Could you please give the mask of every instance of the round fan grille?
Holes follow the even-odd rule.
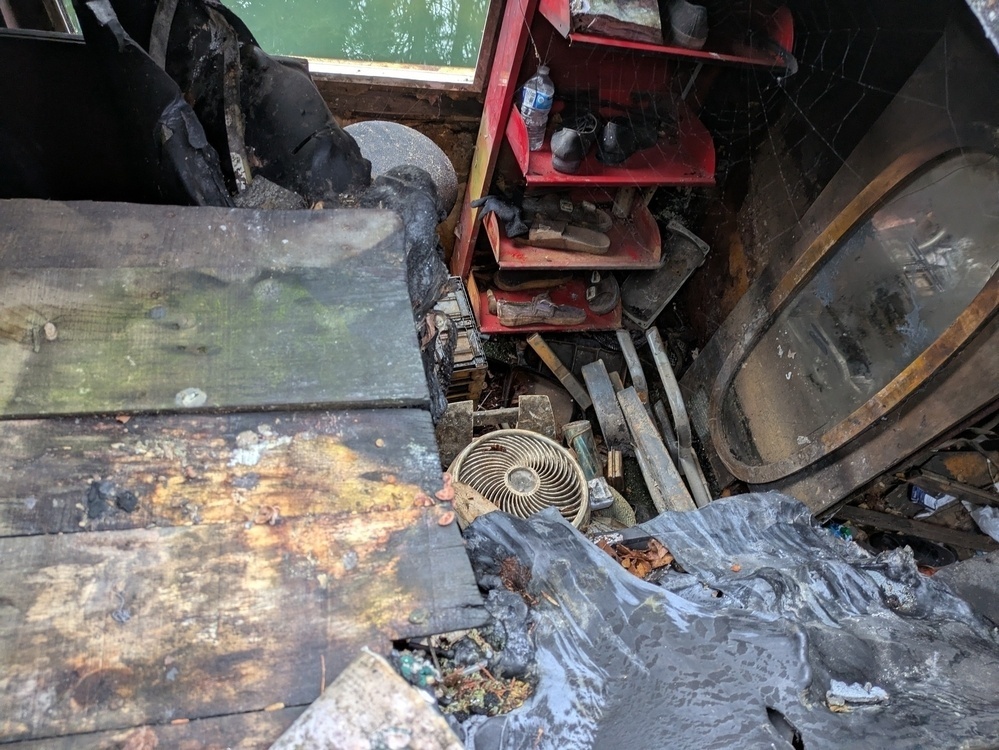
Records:
[[[507,513],[523,518],[553,506],[577,528],[585,524],[589,514],[587,485],[579,464],[567,450],[544,436],[526,430],[498,430],[475,440],[462,451],[451,465],[450,471],[454,479],[472,487]]]

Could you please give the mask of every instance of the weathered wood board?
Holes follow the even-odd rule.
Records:
[[[419,410],[368,410],[339,412],[241,413],[212,416],[196,415],[134,416],[124,423],[113,417],[67,418],[0,421],[0,537],[175,525],[254,522],[276,513],[283,519],[322,514],[339,517],[412,508],[419,494],[433,495],[442,482],[429,415]],[[94,482],[110,482],[109,508],[97,519],[87,517],[87,494]],[[127,490],[139,501],[131,514],[116,507],[113,497]]]
[[[272,211],[0,200],[0,416],[28,416],[210,409],[249,409],[290,407],[425,406],[429,399],[415,335],[406,283],[402,228],[394,213],[378,211]]]
[[[384,654],[395,639],[472,626],[483,621],[481,602],[456,524],[440,525],[450,506],[430,500],[442,484],[429,414],[419,410],[370,410],[361,412],[146,416],[122,422],[112,419],[9,420],[0,424],[4,462],[0,584],[0,742],[115,730],[257,711],[274,704],[305,706],[317,697],[323,673],[331,680],[365,645]],[[131,515],[113,507],[96,519],[86,518],[86,489],[97,480],[134,493],[140,505]]]
[[[76,748],[266,748],[364,646],[385,654],[394,640],[474,626],[484,620],[483,606],[449,505],[434,499],[442,480],[407,290],[400,226],[394,214],[374,211],[259,212],[204,208],[0,201],[0,417],[0,536],[0,744],[44,750]],[[197,389],[204,397],[177,402],[184,389]]]
[[[304,707],[287,708],[203,719],[173,724],[153,725],[44,739],[16,742],[8,746],[19,750],[267,750],[273,740],[292,724],[305,709]]]

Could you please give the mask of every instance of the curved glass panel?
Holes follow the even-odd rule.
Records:
[[[795,294],[751,350],[723,396],[721,420],[734,457],[749,465],[769,464],[791,456],[843,420],[893,380],[950,326],[987,283],[999,263],[999,160],[987,153],[954,154],[912,175],[876,210],[844,237],[812,279]]]

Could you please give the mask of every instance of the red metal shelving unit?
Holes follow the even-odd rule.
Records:
[[[712,137],[682,97],[674,93],[670,107],[675,110],[675,134],[662,136],[656,146],[634,154],[621,165],[611,166],[600,163],[591,151],[576,174],[568,175],[553,170],[548,142],[537,152],[528,151],[526,128],[514,102],[515,89],[532,73],[536,62],[527,45],[533,43],[551,67],[557,93],[591,88],[599,92],[601,110],[606,100],[626,110],[635,106],[635,95],[657,95],[669,91],[679,66],[688,65],[690,82],[703,64],[755,67],[783,71],[793,46],[793,20],[786,6],[767,18],[755,18],[754,27],[765,30],[765,49],[709,34],[705,50],[623,40],[570,31],[569,0],[507,0],[485,96],[484,110],[462,211],[456,230],[457,239],[451,265],[453,273],[466,279],[473,306],[483,333],[524,333],[532,331],[613,329],[621,325],[621,308],[605,316],[589,316],[584,324],[570,328],[546,326],[507,328],[488,312],[485,295],[480,295],[470,271],[480,225],[479,212],[468,204],[488,192],[503,143],[507,144],[528,188],[618,188],[648,186],[707,186],[714,185],[715,155]],[[643,204],[627,222],[618,223],[609,233],[612,251],[603,256],[537,248],[511,241],[504,236],[492,214],[483,223],[496,261],[503,270],[616,270],[657,268],[661,244],[655,221]],[[585,307],[585,281],[579,279],[550,293],[555,302]],[[495,291],[498,297],[526,302],[533,294]]]

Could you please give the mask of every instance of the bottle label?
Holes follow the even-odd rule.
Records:
[[[541,91],[530,89],[525,89],[524,96],[524,105],[535,110],[546,111],[551,109],[553,104],[553,97]]]

